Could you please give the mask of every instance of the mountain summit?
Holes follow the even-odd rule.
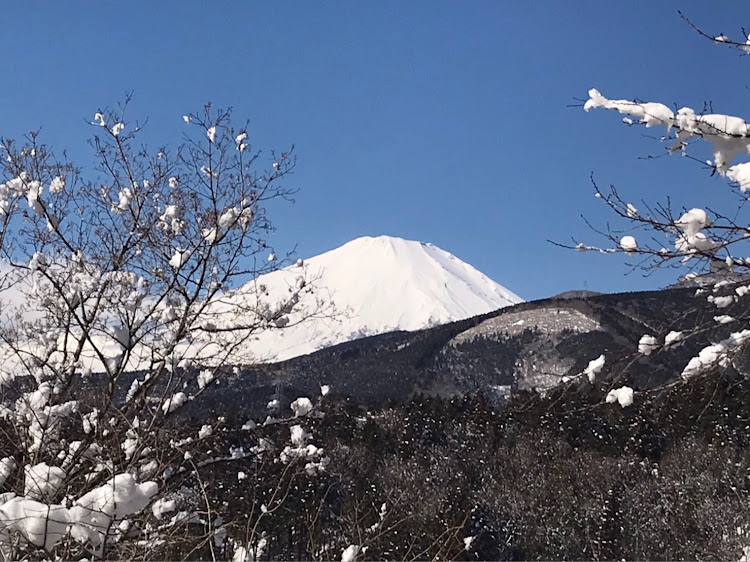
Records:
[[[284,360],[357,338],[399,330],[412,331],[471,317],[521,302],[521,298],[460,259],[432,244],[385,236],[357,238],[338,248],[304,261],[305,275],[318,288],[317,297],[334,302],[336,314],[331,317],[313,318],[294,326],[262,333],[247,349],[257,361],[269,362]],[[295,266],[260,277],[252,283],[254,287],[265,285],[271,294],[281,294],[300,273],[300,268]]]

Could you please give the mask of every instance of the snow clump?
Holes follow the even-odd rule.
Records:
[[[618,402],[622,408],[632,405],[633,401],[634,392],[632,388],[625,386],[620,388],[611,390],[606,397],[606,402],[611,403]]]
[[[300,417],[305,416],[311,412],[313,408],[313,405],[309,398],[304,397],[300,397],[291,403],[290,407],[294,413],[294,417]]]
[[[629,236],[623,236],[620,241],[620,246],[625,252],[628,256],[634,256],[638,248],[638,244],[633,236],[627,235]]]
[[[362,548],[358,545],[349,545],[342,553],[341,562],[355,562],[359,553]]]
[[[602,353],[597,359],[591,360],[586,368],[583,372],[584,375],[587,375],[589,382],[593,383],[597,374],[600,373],[605,363],[605,357]]]
[[[649,355],[659,347],[658,342],[656,338],[650,335],[646,334],[641,337],[639,341],[638,350],[640,354]]]

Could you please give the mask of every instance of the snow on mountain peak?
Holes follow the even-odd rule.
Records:
[[[521,302],[521,298],[458,258],[432,244],[406,240],[389,236],[365,236],[351,241],[338,248],[304,261],[305,273],[317,289],[316,296],[334,303],[337,312],[334,316],[313,318],[284,329],[262,332],[245,350],[257,361],[278,361],[309,353],[333,345],[362,337],[399,330],[411,331],[467,318]],[[270,294],[281,294],[301,272],[297,265],[261,277],[246,286],[266,286]],[[237,299],[244,292],[240,288]]]
[[[412,331],[471,317],[521,302],[519,297],[463,261],[434,245],[387,236],[357,238],[340,247],[274,272],[260,276],[239,288],[225,293],[205,309],[203,326],[190,339],[178,344],[170,360],[175,364],[210,365],[216,357],[233,365],[282,361],[354,339],[395,331]],[[84,344],[83,364],[93,372],[104,370],[99,350],[107,357],[120,357],[125,344],[110,335],[92,335],[99,352]],[[138,371],[153,360],[151,347],[135,345],[130,351],[127,367]],[[170,310],[165,304],[163,319]],[[3,368],[12,370],[7,360]]]

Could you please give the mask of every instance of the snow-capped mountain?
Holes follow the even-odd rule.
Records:
[[[303,268],[296,266],[262,276],[238,292],[238,300],[243,293],[256,295],[258,286],[264,286],[270,295],[283,295],[304,270],[304,275],[316,289],[315,296],[325,302],[332,302],[336,312],[305,320],[299,324],[260,333],[244,351],[256,361],[270,362],[284,360],[357,338],[399,330],[412,331],[471,317],[521,302],[521,298],[460,259],[434,245],[387,236],[358,238],[338,248],[306,260]]]
[[[307,354],[337,344],[372,335],[395,331],[412,331],[471,317],[520,302],[520,298],[461,260],[433,245],[384,236],[359,238],[333,250],[286,268],[263,275],[233,291],[228,291],[204,310],[205,326],[211,324],[219,330],[198,331],[179,345],[168,359],[174,365],[213,365],[219,362],[232,365],[276,362]],[[100,355],[120,361],[123,346],[121,336],[114,332],[110,335],[98,334],[91,336],[98,349],[97,353],[85,345],[81,364],[95,372],[105,370]],[[147,368],[152,360],[153,347],[137,344],[129,351],[127,370],[137,371]],[[294,307],[286,306],[296,293],[300,296]],[[3,368],[14,361],[11,349]]]

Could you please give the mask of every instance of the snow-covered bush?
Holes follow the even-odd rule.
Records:
[[[203,467],[245,459],[260,459],[288,449],[284,461],[298,474],[316,474],[325,469],[326,457],[312,443],[314,435],[305,426],[307,415],[319,414],[318,405],[304,397],[296,401],[295,415],[279,422],[293,428],[274,443],[260,424],[243,433],[244,445],[222,446],[223,419],[205,420],[195,428],[175,420],[188,407],[200,413],[200,398],[241,360],[248,361],[244,344],[258,331],[283,327],[319,310],[308,282],[274,296],[250,281],[284,265],[263,239],[272,227],[266,212],[267,203],[292,193],[282,182],[296,163],[291,152],[271,153],[265,164],[244,129],[233,127],[230,113],[206,106],[202,112],[175,119],[186,140],[179,148],[151,150],[139,144],[140,125],[126,115],[127,102],[119,110],[96,112],[93,124],[94,164],[86,176],[71,163],[58,160],[36,132],[19,142],[2,138],[0,172],[0,424],[4,437],[0,445],[0,555],[13,560],[28,556],[63,559],[86,557],[158,558],[158,552],[190,553],[197,544],[248,549],[258,547],[225,540],[231,526],[221,520],[221,506],[212,505],[200,478]],[[175,529],[192,525],[203,530],[180,533]],[[182,547],[169,544],[175,540],[188,541]]]

